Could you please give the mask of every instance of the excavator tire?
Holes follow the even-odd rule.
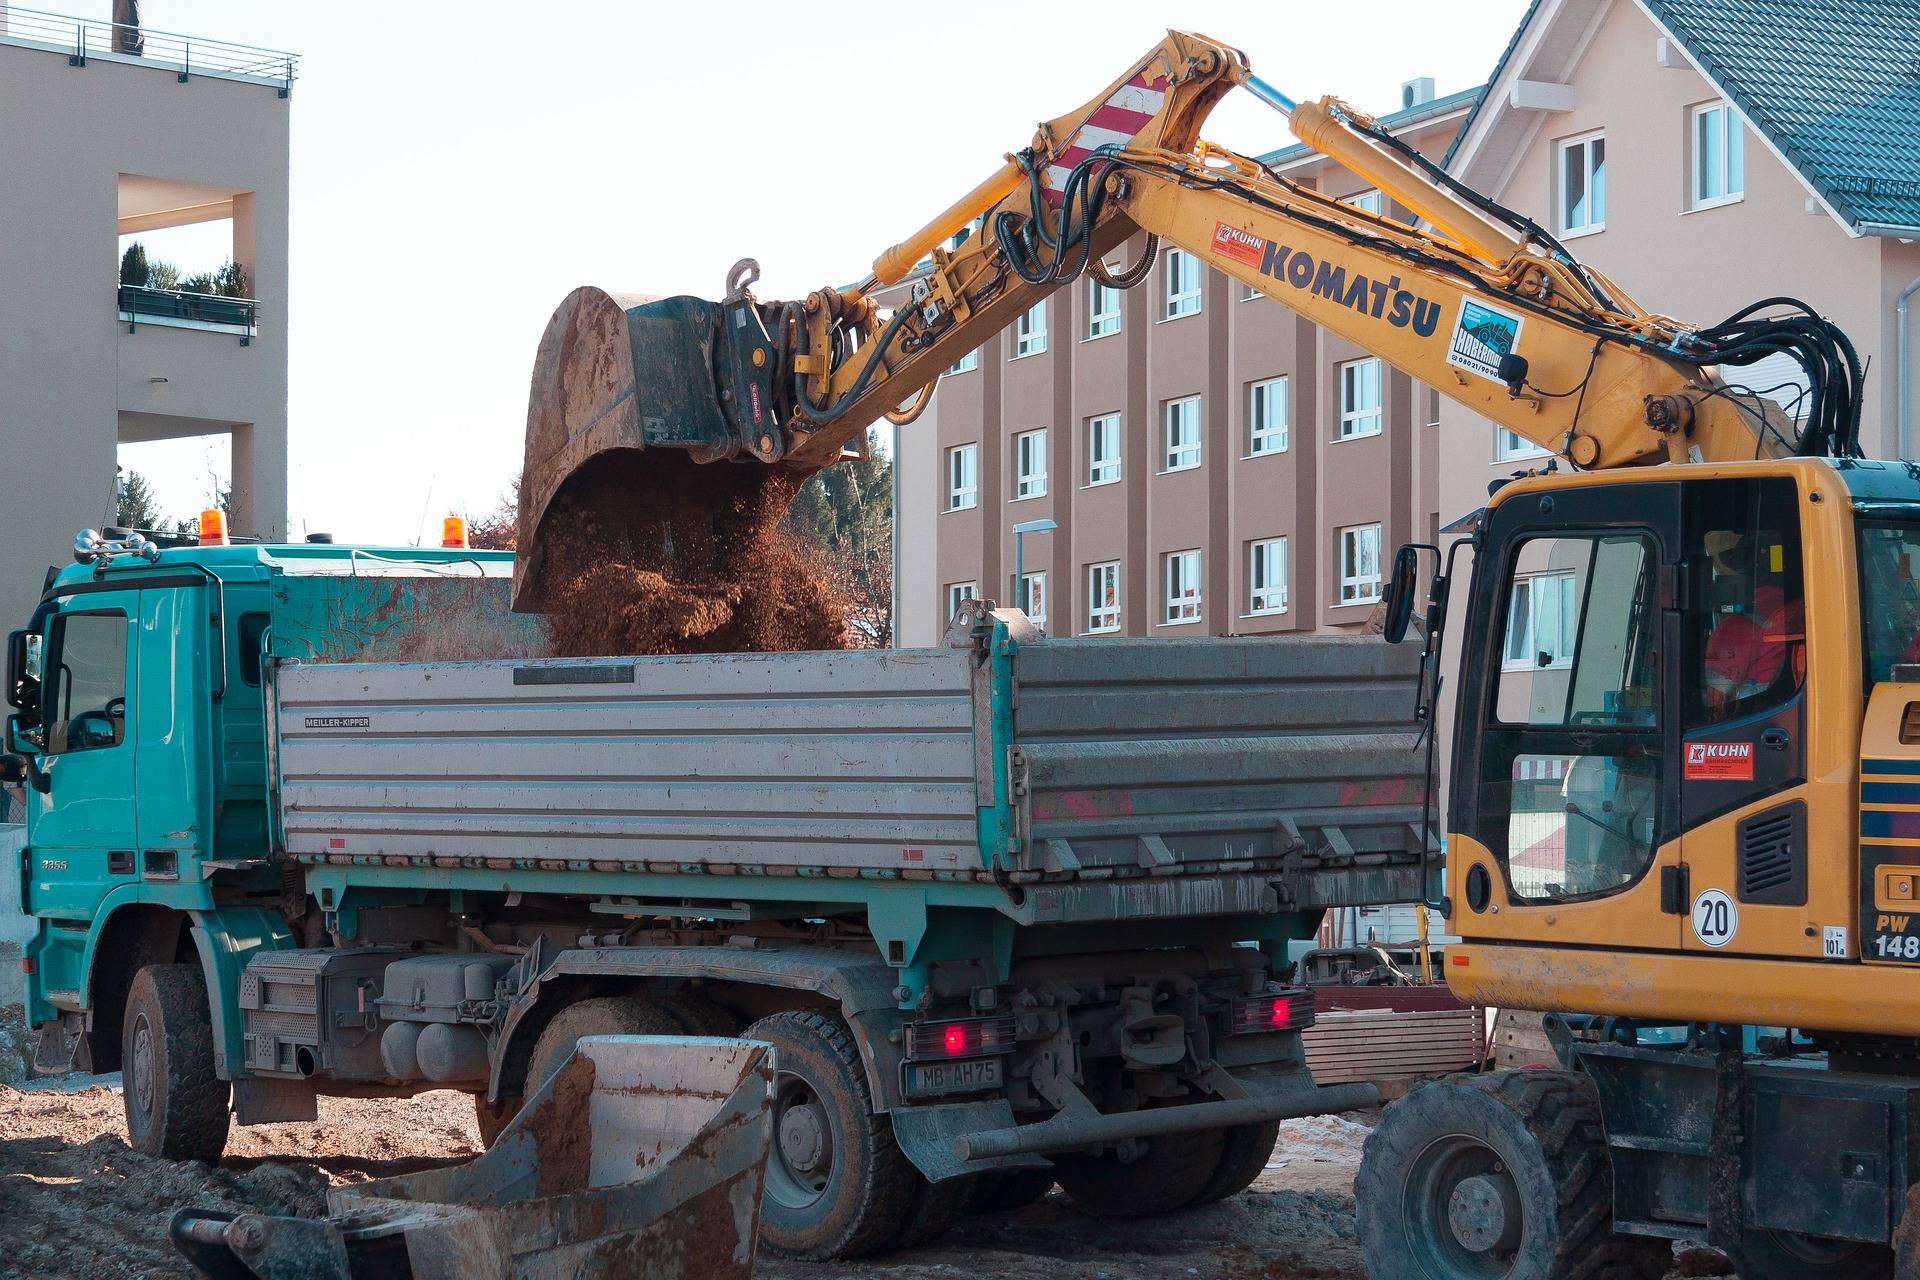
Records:
[[[1891,1280],[1895,1275],[1895,1252],[1886,1246],[1764,1230],[1745,1231],[1737,1245],[1727,1250],[1739,1280]]]
[[[1371,1280],[1428,1280],[1435,1276],[1500,1276],[1507,1280],[1658,1280],[1671,1263],[1669,1242],[1613,1233],[1611,1169],[1596,1092],[1585,1075],[1570,1072],[1520,1071],[1480,1076],[1457,1076],[1421,1084],[1387,1110],[1365,1146],[1356,1188],[1358,1234]]]
[[[775,1049],[773,1142],[767,1166],[760,1225],[761,1243],[782,1255],[812,1261],[849,1260],[892,1248],[906,1227],[922,1179],[897,1144],[888,1116],[876,1112],[854,1036],[840,1016],[814,1010],[791,1010],[764,1017],[743,1031],[744,1038],[769,1042]]]
[[[1223,1149],[1220,1161],[1207,1185],[1195,1199],[1196,1204],[1212,1203],[1235,1195],[1247,1188],[1265,1168],[1274,1151],[1279,1135],[1279,1121],[1239,1126],[1223,1131]]]
[[[1145,1139],[1146,1153],[1129,1163],[1110,1156],[1057,1158],[1054,1170],[1056,1180],[1082,1211],[1096,1217],[1121,1218],[1172,1212],[1192,1204],[1207,1189],[1220,1166],[1224,1145],[1224,1132],[1216,1129],[1166,1134]]]
[[[978,1175],[965,1212],[970,1215],[989,1215],[1013,1212],[1030,1206],[1045,1198],[1054,1185],[1054,1172],[1049,1169],[1022,1169],[986,1173]]]
[[[124,1106],[130,1146],[142,1153],[171,1160],[196,1160],[211,1164],[219,1161],[230,1130],[230,1085],[216,1074],[207,991],[200,969],[196,964],[155,964],[140,968],[130,985],[122,1026],[122,1067],[124,1083]]]

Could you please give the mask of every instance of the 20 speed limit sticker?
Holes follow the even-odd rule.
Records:
[[[1691,913],[1691,924],[1695,935],[1702,944],[1714,948],[1724,947],[1732,941],[1738,929],[1738,910],[1734,900],[1725,892],[1716,888],[1702,891],[1694,900]]]

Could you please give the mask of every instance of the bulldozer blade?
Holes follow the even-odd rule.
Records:
[[[530,388],[517,522],[512,607],[519,612],[547,612],[554,563],[551,525],[569,511],[595,523],[592,536],[606,545],[636,545],[670,555],[678,522],[715,520],[749,502],[785,449],[779,408],[786,400],[774,377],[786,364],[779,351],[777,308],[760,306],[744,290],[720,303],[686,296],[663,298],[616,294],[586,285],[571,292],[551,318],[538,348]]]
[[[772,1048],[764,1043],[734,1039],[612,1036],[583,1038],[568,1061],[532,1096],[487,1152],[471,1162],[330,1191],[328,1220],[320,1221],[182,1210],[169,1227],[177,1247],[205,1274],[220,1280],[363,1280],[390,1277],[444,1280],[748,1280],[754,1268],[759,1209],[771,1133]]]

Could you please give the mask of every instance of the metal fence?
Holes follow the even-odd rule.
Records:
[[[290,93],[299,57],[289,52],[36,10],[0,5],[0,43],[39,48],[65,54],[72,65],[84,66],[89,58],[136,62],[171,70],[182,83],[197,75],[252,81],[277,87],[282,98]]]
[[[251,299],[122,285],[118,289],[119,305],[123,318],[136,322],[142,318],[158,318],[241,327],[251,334],[256,328],[258,301]]]

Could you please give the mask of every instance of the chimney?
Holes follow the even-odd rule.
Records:
[[[140,29],[139,0],[114,0],[113,15],[114,30],[113,48],[116,53],[138,56],[144,52],[144,37]]]
[[[1401,110],[1407,110],[1435,100],[1435,80],[1431,77],[1420,77],[1404,82],[1401,87]]]

